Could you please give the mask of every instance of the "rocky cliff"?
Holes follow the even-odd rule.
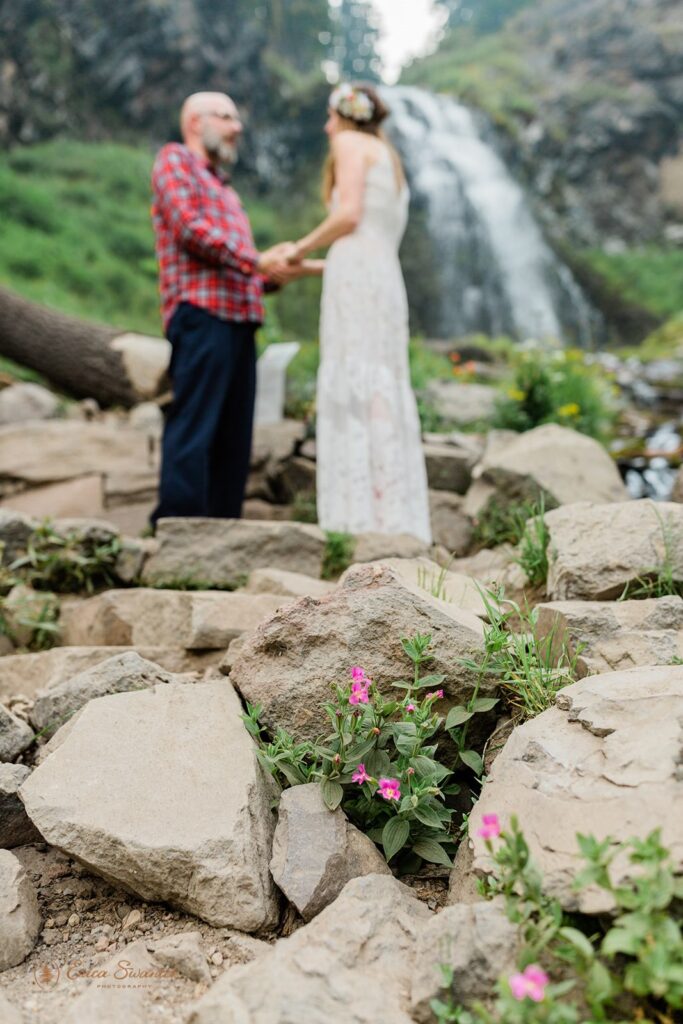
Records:
[[[218,5],[209,0],[119,0],[113,5],[107,0],[17,0],[0,6],[0,144],[31,143],[60,134],[92,139],[116,137],[161,142],[177,133],[177,112],[184,97],[198,89],[229,91],[249,117],[245,162],[262,177],[292,169],[302,157],[321,155],[320,111],[324,109],[326,86],[319,66],[324,53],[316,31],[327,22],[327,0],[299,0],[285,12],[282,0],[266,0],[258,4],[238,0]]]
[[[610,242],[641,243],[677,235],[670,225],[683,217],[683,8],[676,0],[535,0],[494,34],[477,36],[461,28],[451,31],[437,54],[413,65],[406,75],[406,81],[452,92],[485,111],[500,130],[498,140],[540,200],[541,212],[548,225],[577,245],[603,245]]]

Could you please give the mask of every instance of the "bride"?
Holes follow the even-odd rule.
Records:
[[[398,155],[384,138],[380,126],[389,111],[373,87],[362,84],[342,84],[331,93],[326,131],[330,142],[330,153],[325,171],[324,194],[330,214],[315,229],[292,245],[289,262],[300,263],[308,253],[330,246],[324,269],[320,331],[321,358],[317,386],[317,504],[319,524],[325,530],[356,534],[364,532],[409,533],[430,544],[431,540],[426,474],[416,402],[410,386],[408,355],[409,330],[407,300],[397,252],[406,226],[409,195]]]

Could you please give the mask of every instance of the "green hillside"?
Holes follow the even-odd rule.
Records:
[[[28,148],[18,148],[0,157],[0,206],[3,211],[3,228],[0,234],[0,281],[27,297],[81,317],[152,334],[160,333],[157,293],[157,275],[149,213],[150,199],[149,179],[153,156],[150,150],[111,143],[85,143],[61,140]],[[257,243],[261,248],[304,231],[320,213],[315,196],[257,198],[242,194],[250,214]],[[308,280],[269,300],[271,322],[285,333],[312,338],[317,334],[319,282]]]

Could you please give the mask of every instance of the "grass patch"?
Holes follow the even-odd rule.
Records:
[[[584,250],[577,255],[621,300],[642,308],[651,314],[662,319],[675,316],[683,310],[683,249],[653,245],[629,249],[619,253],[609,253],[599,249]]]
[[[544,637],[539,635],[537,609],[524,609],[501,593],[482,593],[489,621],[485,627],[483,659],[479,662],[468,665],[481,673],[490,674],[496,677],[515,720],[520,721],[534,717],[554,705],[557,691],[576,681],[576,665],[580,649],[571,655],[565,640],[557,637],[555,627]],[[512,632],[511,623],[516,627]]]
[[[335,580],[352,564],[355,547],[355,539],[351,534],[331,531],[326,533],[326,543],[323,555],[321,574],[321,578],[325,580]]]
[[[540,87],[524,56],[520,41],[513,33],[505,32],[479,37],[463,28],[448,35],[436,53],[412,64],[401,77],[401,84],[417,85],[439,92],[453,93],[466,104],[484,110],[495,123],[514,132],[519,118],[527,119],[535,114]]]

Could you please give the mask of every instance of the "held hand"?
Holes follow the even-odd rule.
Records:
[[[263,273],[269,276],[273,276],[273,271],[276,266],[286,266],[288,259],[293,253],[294,245],[290,242],[283,242],[271,247],[260,254],[259,263],[259,270]]]

